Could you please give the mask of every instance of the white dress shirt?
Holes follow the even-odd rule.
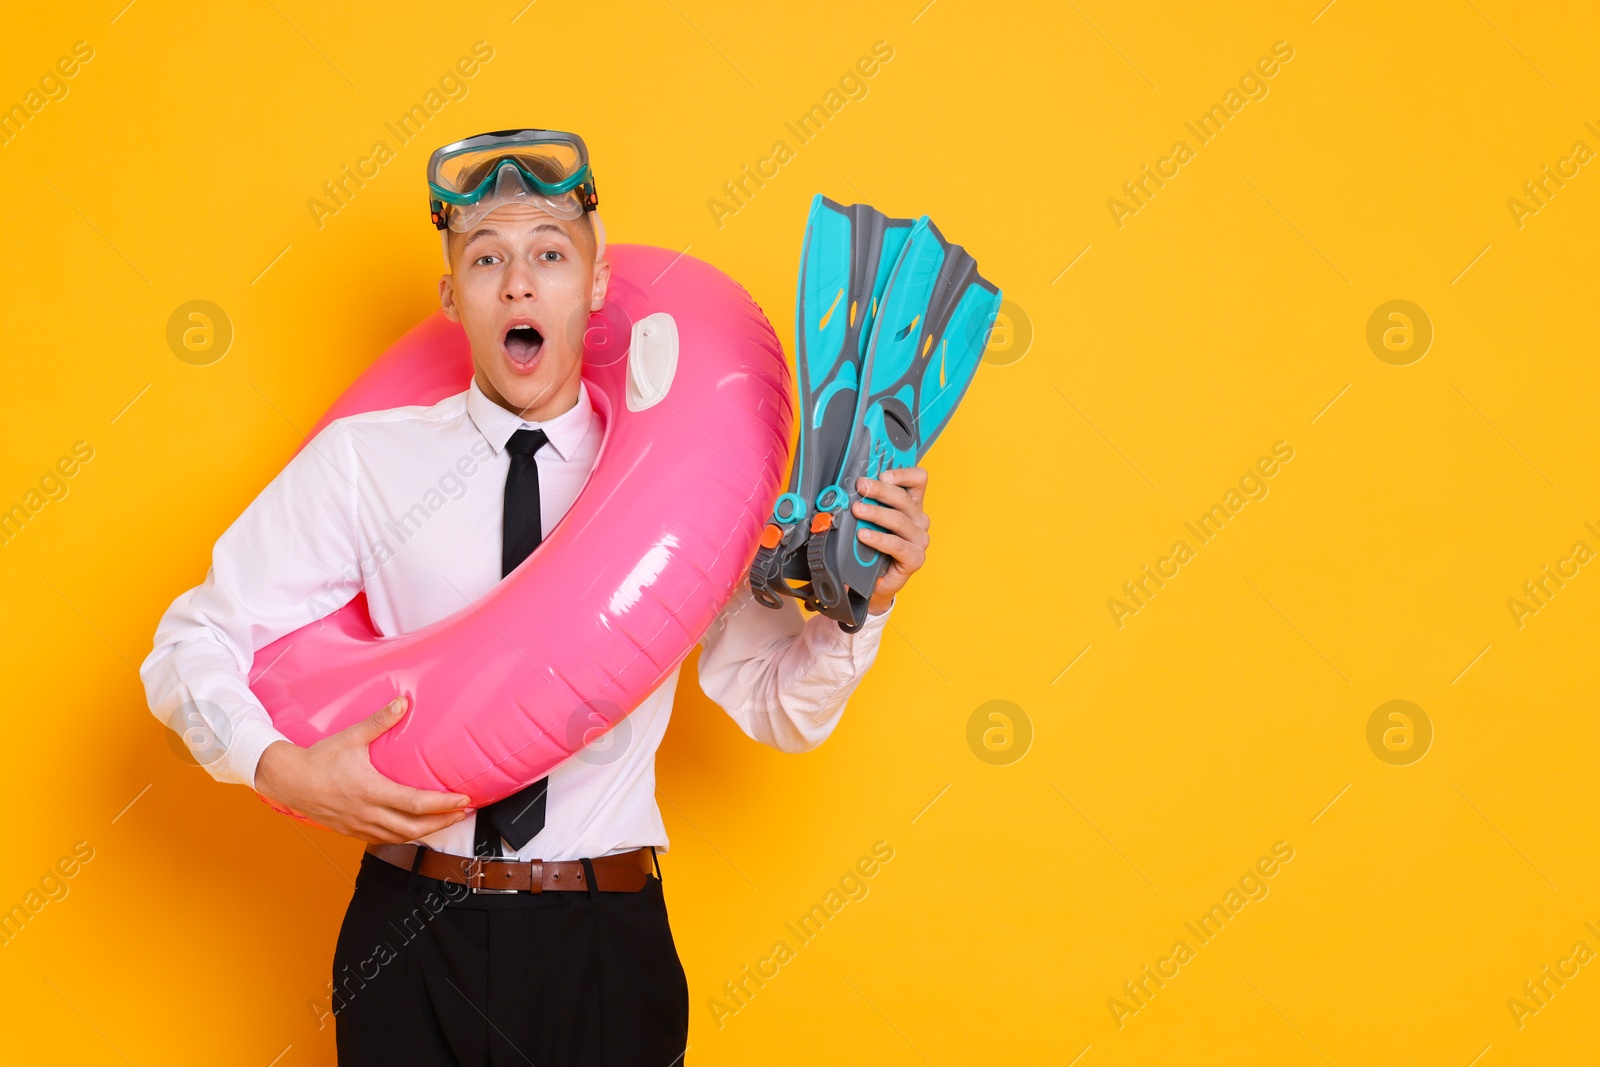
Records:
[[[541,423],[528,422],[491,400],[474,384],[431,406],[410,406],[351,416],[331,423],[288,463],[217,541],[205,582],[178,597],[159,622],[152,651],[140,669],[152,713],[169,725],[185,702],[210,709],[217,750],[202,763],[217,780],[254,786],[256,765],[264,748],[283,737],[247,685],[256,650],[342,606],[364,589],[372,621],[383,636],[417,630],[465,608],[499,582],[507,440],[518,428],[544,429],[549,442],[538,451],[542,534],[546,538],[571,507],[597,458],[603,430],[583,382],[573,408]],[[855,635],[820,614],[806,619],[798,602],[785,597],[782,611],[758,605],[744,582],[701,640],[700,687],[754,740],[794,753],[817,746],[833,731],[851,693],[874,659],[888,615],[871,616]],[[515,857],[569,860],[669,844],[655,797],[654,758],[669,719],[679,674],[678,668],[622,722],[550,772],[546,825]],[[439,851],[471,856],[475,815],[417,840]]]

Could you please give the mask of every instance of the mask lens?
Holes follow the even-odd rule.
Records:
[[[582,168],[584,163],[574,146],[562,142],[529,146],[489,146],[460,151],[438,162],[433,181],[442,188],[464,196],[472,197],[498,164],[508,161],[532,180],[529,184],[542,183],[548,186],[554,186],[568,179]]]
[[[575,136],[547,131],[530,130],[478,136],[440,150],[429,162],[429,181],[449,229],[464,233],[499,205],[516,202],[527,203],[566,221],[580,217],[592,202],[593,180],[581,142]]]

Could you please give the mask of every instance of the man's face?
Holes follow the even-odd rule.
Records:
[[[534,422],[558,415],[575,404],[581,372],[582,344],[590,313],[603,307],[610,264],[593,260],[594,244],[585,219],[561,220],[530,204],[512,203],[496,208],[463,235],[450,234],[450,260],[453,272],[440,280],[441,304],[448,318],[461,323],[470,341],[477,384],[490,399]]]

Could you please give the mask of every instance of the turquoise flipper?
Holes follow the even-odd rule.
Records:
[[[853,514],[850,505],[862,497],[855,487],[857,478],[919,463],[949,420],[975,374],[998,312],[1002,293],[978,274],[976,262],[963,248],[948,243],[925,215],[912,229],[880,303],[861,371],[862,379],[850,437],[833,481],[820,495],[807,551],[813,601],[848,633],[864,625],[871,594],[889,560],[859,540],[856,530],[882,528]]]
[[[787,491],[778,498],[750,570],[750,584],[757,599],[771,607],[781,606],[780,595],[812,600],[805,546],[818,493],[835,478],[859,404],[860,372],[876,309],[914,224],[909,220],[890,219],[866,205],[843,206],[819,194],[812,201],[802,252],[796,310],[796,367],[800,399],[799,439]]]

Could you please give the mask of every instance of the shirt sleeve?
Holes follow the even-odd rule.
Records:
[[[881,615],[868,615],[863,627],[853,635],[842,630],[836,621],[821,615],[805,618],[798,600],[785,597],[781,609],[775,610],[758,604],[745,581],[740,582],[735,594],[702,639],[698,668],[699,683],[706,695],[723,708],[749,737],[785,752],[802,752],[818,746],[833,732],[851,694],[874,661],[893,604]]]
[[[219,781],[255,786],[255,771],[262,752],[275,741],[286,740],[247,685],[256,650],[344,605],[362,588],[356,518],[356,463],[347,428],[336,422],[323,429],[279,473],[217,540],[204,582],[178,597],[158,621],[153,649],[140,668],[150,709],[157,719],[182,735],[194,759]]]

